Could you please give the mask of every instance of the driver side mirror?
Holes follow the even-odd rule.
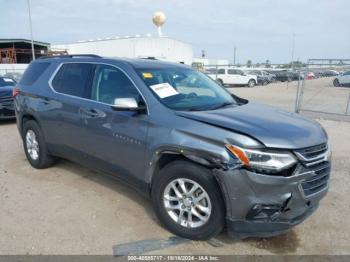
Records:
[[[128,98],[116,98],[114,101],[114,103],[111,108],[117,111],[136,111],[141,113],[142,112],[146,112],[146,106],[139,106],[135,98],[132,97]]]

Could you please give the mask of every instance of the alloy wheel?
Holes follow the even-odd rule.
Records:
[[[37,160],[39,157],[39,143],[38,143],[36,135],[34,131],[32,130],[28,130],[26,134],[26,145],[27,151],[29,155],[33,160]]]
[[[166,210],[169,216],[178,224],[185,227],[190,228],[195,228],[200,227],[207,223],[210,217],[212,211],[212,207],[211,202],[209,196],[205,190],[196,182],[192,180],[183,178],[179,178],[172,181],[167,185],[164,191],[163,196],[163,203]]]

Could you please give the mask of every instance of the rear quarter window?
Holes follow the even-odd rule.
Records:
[[[33,63],[29,65],[29,66],[23,75],[20,81],[20,84],[27,85],[31,85],[37,81],[39,77],[43,74],[48,67],[49,67],[50,63],[46,62],[42,62],[38,63]]]
[[[79,97],[86,98],[90,98],[91,94],[90,86],[89,82],[92,78],[94,65],[89,63],[67,63],[62,65],[59,69],[57,73],[54,77],[51,84],[53,89],[57,92],[63,94]]]

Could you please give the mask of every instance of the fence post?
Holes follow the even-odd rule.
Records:
[[[347,103],[346,112],[345,110],[345,115],[348,115],[350,104],[350,92],[349,94]]]
[[[300,72],[299,75],[297,89],[295,103],[295,112],[298,113],[298,103],[299,101],[300,87],[301,80],[300,76]]]

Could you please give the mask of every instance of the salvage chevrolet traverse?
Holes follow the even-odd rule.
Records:
[[[272,236],[285,232],[301,222],[315,211],[328,190],[330,174],[330,149],[326,132],[317,122],[272,107],[251,102],[231,94],[207,76],[184,65],[145,59],[107,59],[92,55],[68,55],[39,59],[31,63],[17,86],[13,90],[18,129],[23,140],[24,150],[30,164],[35,168],[46,168],[52,165],[57,158],[65,158],[124,180],[150,197],[156,214],[163,225],[177,235],[191,239],[207,239],[220,233],[225,226],[232,237],[239,238]]]

